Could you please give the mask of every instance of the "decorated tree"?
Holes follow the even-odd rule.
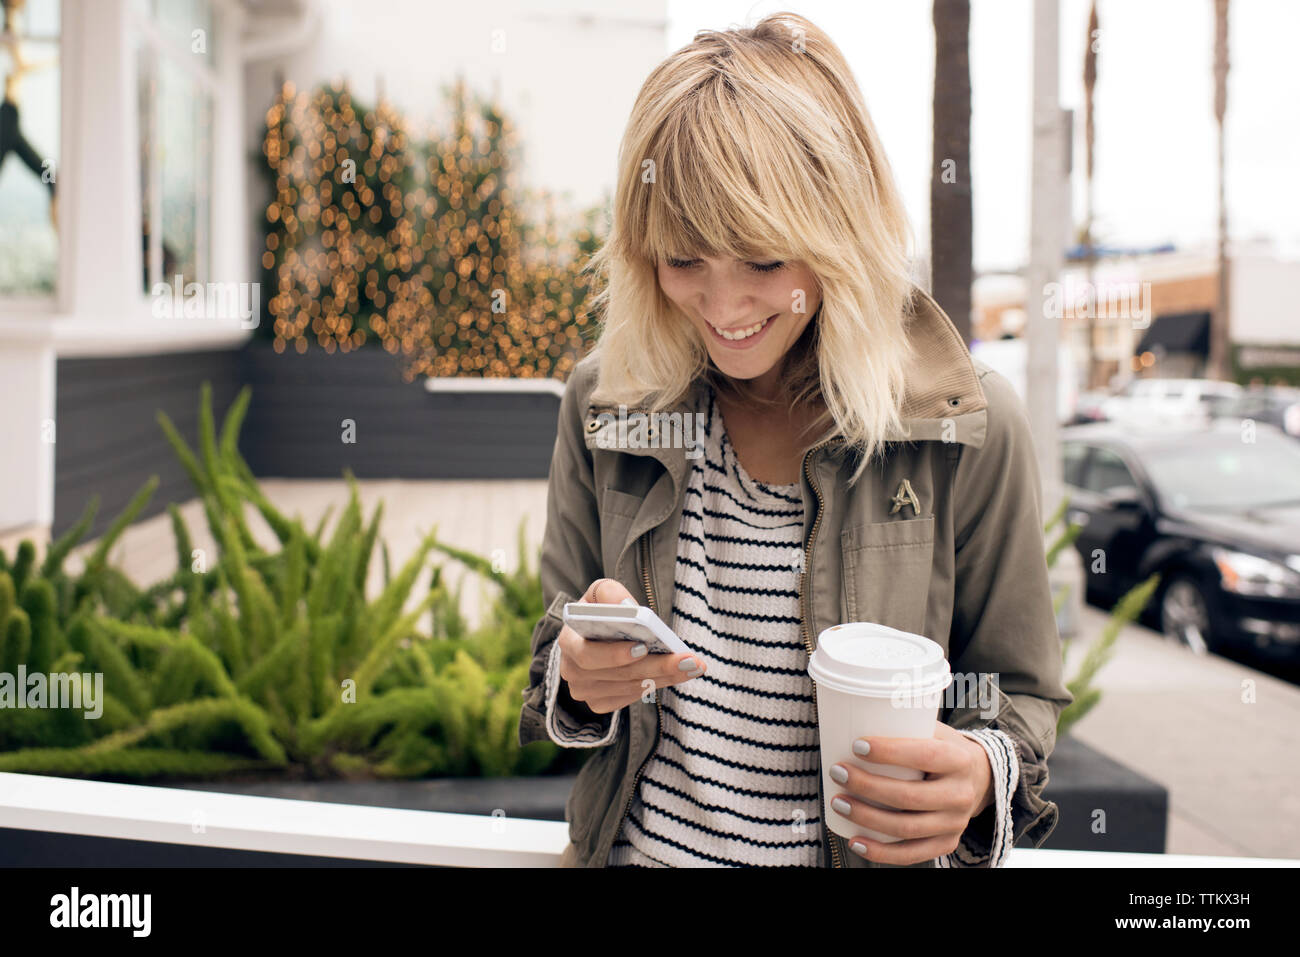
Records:
[[[589,281],[581,270],[596,247],[595,209],[564,223],[548,193],[526,193],[517,185],[518,135],[498,106],[471,95],[459,81],[447,93],[451,117],[447,129],[422,143],[413,142],[400,116],[384,102],[370,112],[354,104],[346,90],[323,89],[309,97],[285,86],[268,112],[264,151],[275,194],[267,209],[266,249],[262,259],[270,289],[268,331],[278,347],[305,351],[313,338],[323,348],[348,350],[374,340],[402,359],[404,375],[564,377],[589,344],[596,326],[584,311]]]
[[[369,111],[355,106],[347,90],[324,88],[309,97],[286,84],[267,114],[267,133],[263,148],[275,191],[266,211],[267,228],[262,266],[267,271],[269,326],[278,350],[290,345],[301,353],[312,339],[329,351],[359,347],[371,335],[368,318],[388,305],[391,286],[405,278],[395,252],[410,224],[405,202],[413,183],[407,136],[401,119],[386,102]]]

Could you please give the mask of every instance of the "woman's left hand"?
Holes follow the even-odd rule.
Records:
[[[833,765],[832,780],[839,773],[833,768],[842,768],[848,773],[841,792],[829,795],[847,802],[851,810],[844,815],[858,825],[902,839],[899,843],[883,843],[862,835],[851,839],[850,848],[873,862],[903,865],[929,860],[955,851],[971,820],[993,801],[993,776],[986,752],[979,742],[936,720],[935,736],[931,739],[871,737],[861,738],[871,746],[865,761],[912,768],[927,772],[924,780],[906,781],[864,771],[850,764]],[[862,802],[865,798],[900,810],[884,810]]]

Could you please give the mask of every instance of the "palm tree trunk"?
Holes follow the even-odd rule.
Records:
[[[970,166],[971,91],[969,61],[970,0],[932,0],[936,47],[933,104],[933,154],[930,204],[931,287],[934,298],[951,319],[966,343],[971,341],[972,263],[972,192]]]
[[[1086,251],[1086,280],[1090,288],[1094,288],[1095,255],[1093,251],[1093,235],[1094,207],[1093,199],[1095,128],[1094,122],[1095,108],[1094,92],[1097,78],[1097,56],[1100,36],[1096,0],[1093,0],[1090,11],[1084,64],[1086,180],[1086,203],[1082,242]],[[1096,308],[1089,311],[1087,322],[1087,378],[1088,388],[1096,388],[1103,384],[1097,360],[1096,331]]]
[[[1232,379],[1229,355],[1230,331],[1229,292],[1229,279],[1227,253],[1228,236],[1225,181],[1225,126],[1227,78],[1229,68],[1228,29],[1229,0],[1215,0],[1215,98],[1214,109],[1218,132],[1218,303],[1212,314],[1208,368],[1209,377],[1219,379]]]

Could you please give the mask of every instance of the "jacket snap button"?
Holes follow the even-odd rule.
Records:
[[[960,404],[960,398],[949,398],[949,404],[954,407]]]

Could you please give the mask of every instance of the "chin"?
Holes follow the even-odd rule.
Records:
[[[714,364],[718,370],[730,378],[740,380],[747,380],[756,378],[768,372],[775,364],[775,360],[761,359],[757,360],[749,357],[739,359],[733,355],[726,355],[720,356],[710,353]]]

